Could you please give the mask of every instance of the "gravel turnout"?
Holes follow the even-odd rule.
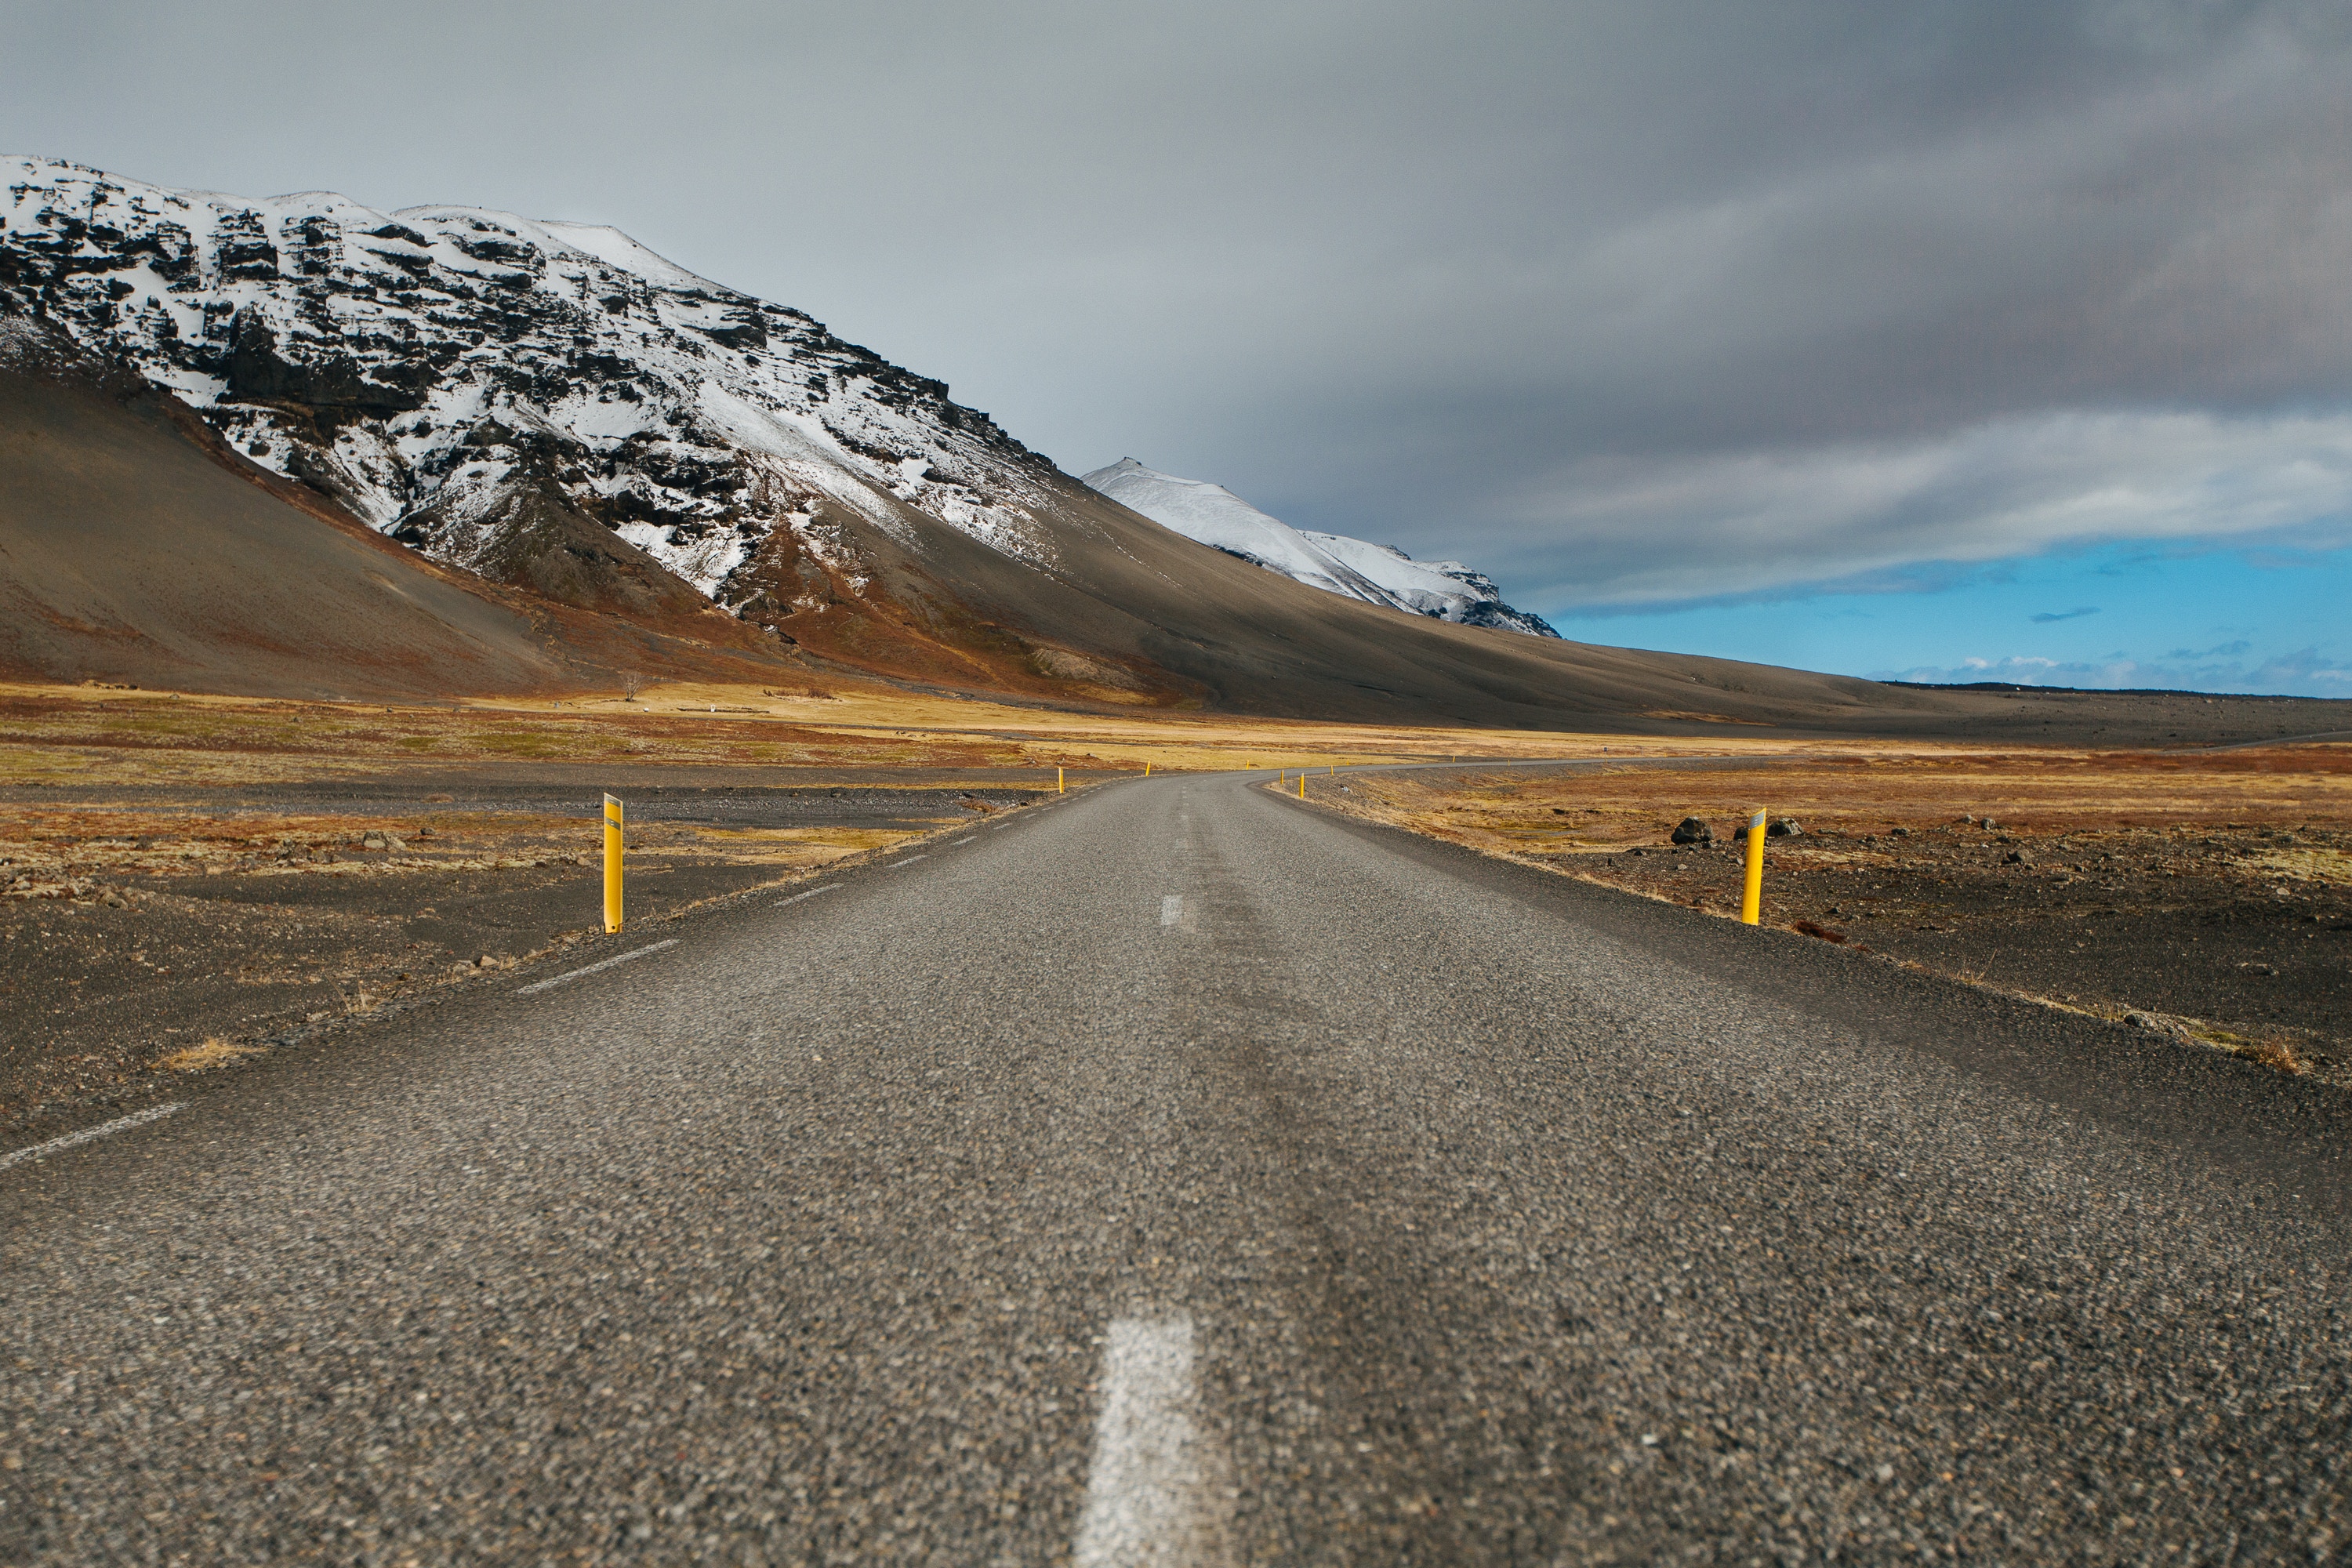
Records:
[[[20,1162],[0,1184],[0,1560],[38,1565],[120,1561],[966,1563],[1097,1561],[1144,1527],[1181,1563],[2264,1563],[2337,1560],[2352,1536],[2346,1100],[2330,1086],[1885,963],[1817,938],[1745,927],[1339,816],[1229,776],[1110,784],[929,846],[919,862],[845,867],[823,900],[727,903],[669,923],[678,946],[526,996],[574,959],[396,1011],[332,1049],[293,1049],[184,1080],[179,1111]]]

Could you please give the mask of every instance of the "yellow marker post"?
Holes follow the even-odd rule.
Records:
[[[1148,758],[1146,765],[1145,775],[1147,778],[1150,776],[1151,767],[1151,763]]]
[[[1745,885],[1741,918],[1744,923],[1753,925],[1759,924],[1764,847],[1767,832],[1767,813],[1760,809],[1754,813],[1748,825]]]
[[[1303,769],[1298,783],[1298,796],[1303,800],[1307,798],[1306,780],[1307,774]]]
[[[624,806],[622,801],[606,793],[604,796],[604,926],[608,933],[620,931],[623,924],[624,893]]]
[[[1066,793],[1066,769],[1057,765],[1057,794]]]

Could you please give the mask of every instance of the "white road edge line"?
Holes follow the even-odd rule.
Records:
[[[1160,921],[1162,928],[1174,927],[1181,918],[1183,902],[1181,895],[1165,895],[1161,900]]]
[[[519,995],[531,994],[652,953],[679,945],[680,939],[669,939],[621,954],[579,969],[519,988],[515,994]]]
[[[1193,1321],[1181,1314],[1164,1319],[1115,1319],[1108,1327],[1100,1386],[1103,1401],[1073,1559],[1076,1568],[1214,1568],[1232,1562],[1226,1519],[1230,1505],[1224,1464],[1196,1420]]]
[[[37,1160],[117,1132],[156,1121],[186,1108],[185,1102],[174,1102],[152,1108],[33,1146],[0,1155],[0,1171],[24,1161]]]
[[[779,900],[775,900],[775,907],[782,907],[802,901],[837,889],[842,884],[826,884]]]
[[[926,858],[924,854],[915,854],[897,862],[887,863],[885,868],[898,868],[915,862]]]

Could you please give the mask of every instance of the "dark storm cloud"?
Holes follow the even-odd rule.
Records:
[[[809,310],[989,410],[1074,470],[1125,456],[1225,483],[1289,521],[1474,559],[1538,605],[1724,595],[2109,536],[2334,542],[2352,491],[2352,54],[2342,5],[1675,5],[740,7],[163,5],[7,6],[0,142],[163,181],[256,192],[330,185],[376,205],[456,200],[616,224],[696,270]]]

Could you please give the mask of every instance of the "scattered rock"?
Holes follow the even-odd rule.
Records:
[[[2032,854],[2023,849],[2011,849],[2003,858],[2004,863],[2030,867],[2034,863]]]
[[[1888,829],[1887,837],[1897,838],[1904,838],[1910,837],[1910,830],[1904,826],[1893,826]]]
[[[1696,844],[1703,845],[1712,844],[1715,836],[1710,826],[1696,816],[1687,816],[1672,832],[1671,842],[1678,846]]]
[[[1793,818],[1782,817],[1770,820],[1767,829],[1767,837],[1770,838],[1801,836],[1803,831],[1800,824]]]

